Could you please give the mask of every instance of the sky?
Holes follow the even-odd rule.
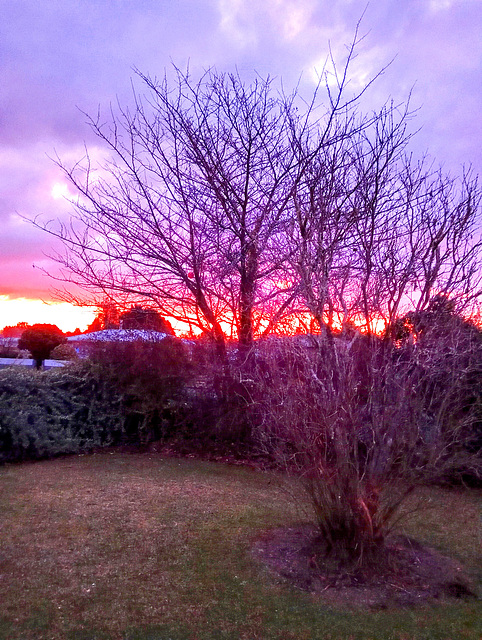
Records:
[[[420,130],[411,144],[415,156],[427,152],[448,171],[459,174],[463,165],[471,164],[480,175],[482,168],[482,0],[374,0],[369,4],[355,0],[0,0],[0,271],[0,327],[19,322],[55,322],[62,330],[84,329],[92,319],[94,310],[80,310],[58,302],[53,291],[59,284],[43,272],[58,275],[58,266],[47,256],[59,249],[51,237],[23,219],[39,217],[42,221],[70,218],[69,187],[53,158],[57,156],[68,164],[82,159],[86,146],[95,158],[109,157],[87,125],[85,113],[94,114],[116,103],[130,103],[136,68],[148,75],[160,76],[173,64],[196,75],[211,67],[230,72],[236,69],[248,81],[258,74],[281,78],[286,89],[298,85],[307,96],[313,89],[330,47],[336,60],[341,62],[358,20],[363,16],[360,31],[365,36],[351,71],[351,86],[355,89],[392,62],[364,98],[364,110],[380,107],[388,98],[403,102],[412,91],[411,105],[419,110],[413,127]]]

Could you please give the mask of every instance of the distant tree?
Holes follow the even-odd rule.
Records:
[[[89,324],[86,330],[86,333],[91,333],[103,330],[103,324],[99,314],[98,313],[90,325]]]
[[[92,323],[87,328],[86,332],[88,333],[111,329],[119,329],[119,320],[120,312],[118,306],[111,301],[105,301],[99,305],[97,314]]]
[[[77,327],[74,331],[66,332],[64,334],[66,337],[77,336],[82,334],[83,333],[80,328]]]
[[[424,310],[411,312],[397,319],[394,324],[391,336],[400,346],[408,342],[422,344],[426,348],[444,349],[444,347],[456,348],[460,351],[462,340],[465,347],[469,343],[480,343],[482,334],[480,328],[470,319],[465,318],[459,311],[455,299],[438,293],[429,302]]]
[[[24,330],[19,341],[19,348],[29,350],[35,362],[37,370],[41,368],[44,360],[48,358],[54,348],[67,341],[63,333],[56,325],[48,324],[35,324]]]
[[[480,460],[482,453],[482,329],[459,313],[454,300],[438,293],[424,311],[407,314],[395,324],[394,339],[399,351],[404,357],[415,361],[419,371],[424,372],[418,388],[422,390],[424,418],[438,425],[450,422],[463,423],[463,427],[456,440],[450,447],[456,446],[464,453],[478,453],[479,457],[478,469],[473,467],[473,462],[462,464],[455,471],[462,473],[467,479],[474,478],[482,479],[482,470]]]
[[[134,305],[127,311],[120,315],[120,328],[125,329],[140,329],[157,331],[171,335],[174,334],[172,327],[168,321],[152,308],[144,308],[139,305]]]
[[[13,326],[5,326],[2,332],[2,336],[6,338],[19,338],[22,334],[28,327],[28,323],[24,322],[20,322]]]

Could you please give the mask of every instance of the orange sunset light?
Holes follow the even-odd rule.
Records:
[[[42,323],[57,325],[64,332],[74,331],[77,327],[83,332],[96,316],[96,309],[92,307],[78,307],[66,302],[45,302],[39,299],[17,298],[11,298],[5,295],[0,295],[0,331],[6,326],[14,326],[20,322],[25,322],[29,324]]]

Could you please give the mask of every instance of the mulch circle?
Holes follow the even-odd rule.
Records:
[[[262,538],[255,541],[252,550],[254,557],[265,565],[271,574],[286,581],[297,588],[309,592],[334,606],[381,609],[391,607],[415,606],[445,599],[477,598],[476,588],[460,564],[450,559],[406,536],[394,535],[388,538],[379,562],[366,566],[345,569],[334,566],[333,561],[323,562],[316,551],[316,541],[317,535],[315,527],[307,524],[296,527],[278,529],[267,532]]]

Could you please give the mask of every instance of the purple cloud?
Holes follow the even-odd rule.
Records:
[[[365,4],[353,1],[303,0],[222,0],[201,1],[151,0],[60,0],[45,2],[30,0],[0,1],[0,149],[0,294],[47,296],[48,282],[30,265],[44,261],[43,251],[52,250],[51,238],[18,220],[17,213],[28,216],[67,217],[71,208],[61,197],[62,174],[47,156],[58,152],[61,157],[74,159],[82,157],[84,140],[88,146],[97,144],[78,108],[95,114],[98,105],[130,101],[133,67],[158,76],[172,61],[182,67],[189,63],[194,73],[213,65],[224,71],[236,67],[248,79],[257,72],[283,77],[285,86],[290,88],[301,78],[300,90],[308,92],[313,88],[314,68],[326,60],[328,39],[336,57],[341,58]],[[462,163],[472,163],[479,172],[482,168],[480,148],[482,100],[482,43],[480,36],[482,5],[478,0],[381,0],[368,6],[361,31],[369,31],[354,66],[354,84],[370,77],[395,57],[395,61],[366,96],[364,108],[378,107],[389,96],[401,101],[413,86],[413,105],[422,107],[413,128],[423,127],[413,146],[417,154],[428,150],[448,168],[458,171]]]

